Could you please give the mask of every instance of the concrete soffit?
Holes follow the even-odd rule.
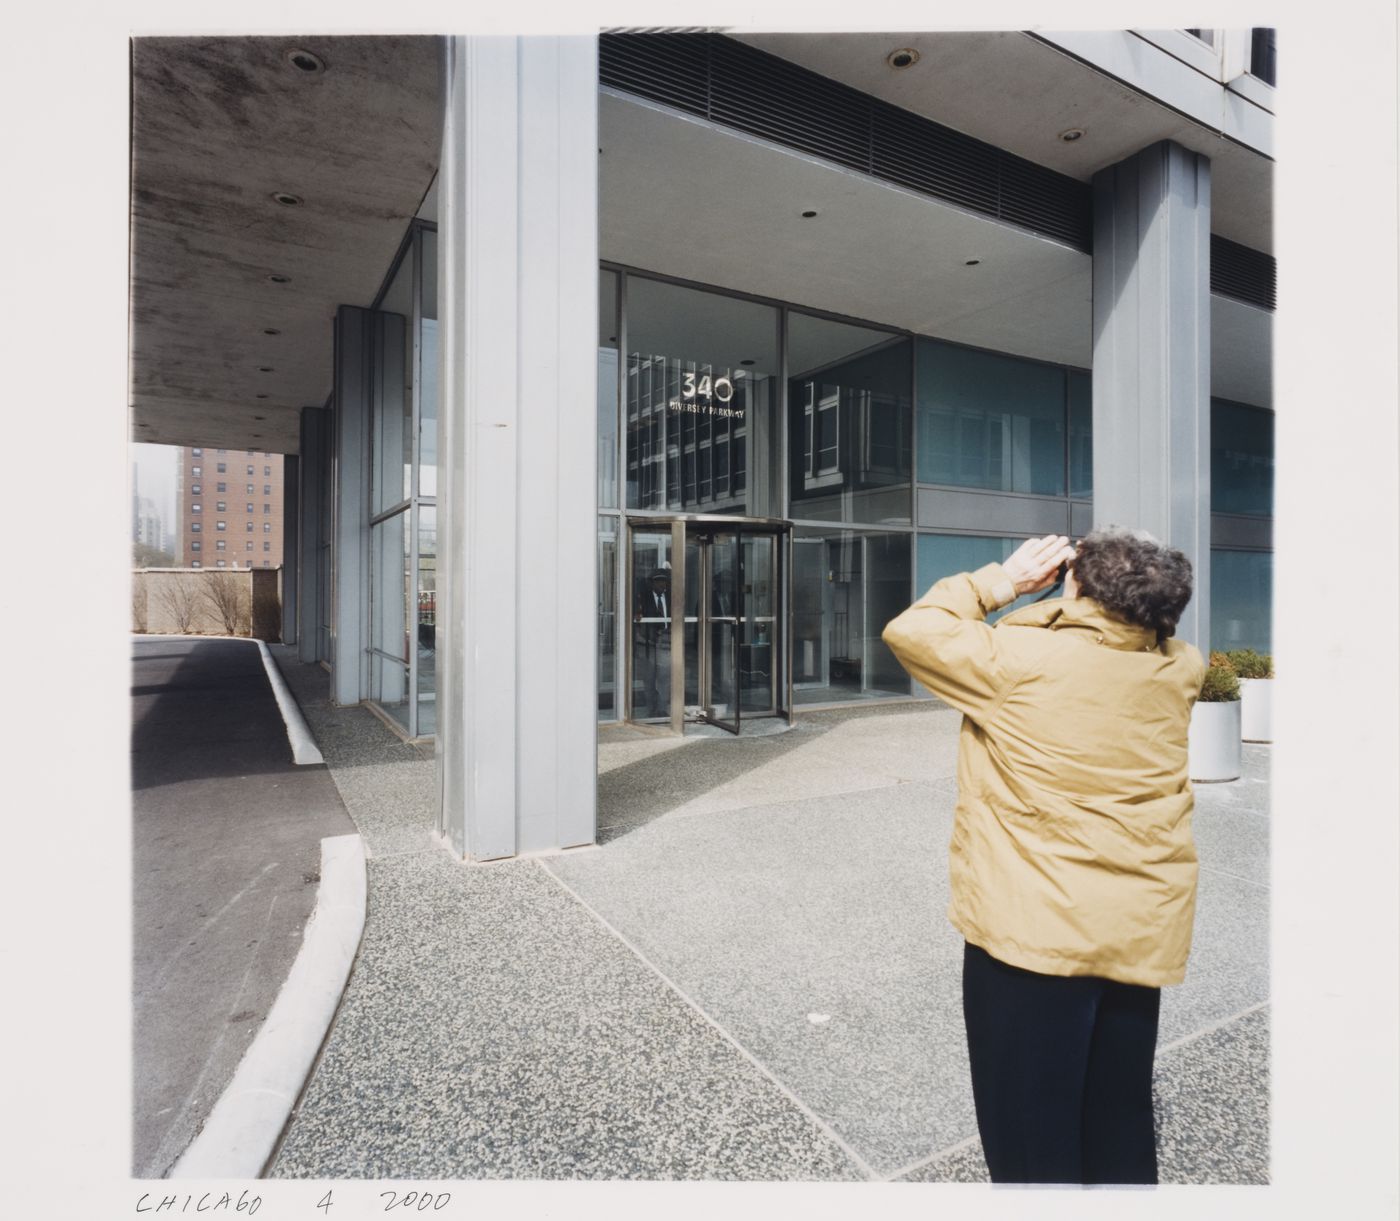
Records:
[[[437,37],[308,36],[138,38],[132,52],[131,342],[130,433],[134,441],[298,452],[298,409],[325,403],[332,381],[332,321],[338,304],[369,305],[436,172],[440,151],[443,42]]]

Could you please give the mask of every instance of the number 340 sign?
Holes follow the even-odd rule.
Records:
[[[735,384],[728,376],[713,377],[709,374],[698,375],[692,371],[682,372],[681,397],[669,399],[668,408],[674,412],[716,415],[726,417],[743,417],[744,407],[731,405],[735,395]]]

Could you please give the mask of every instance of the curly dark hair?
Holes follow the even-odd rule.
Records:
[[[1174,634],[1178,622],[1193,593],[1192,565],[1184,553],[1157,540],[1144,531],[1134,531],[1111,526],[1091,532],[1079,542],[1071,566],[1081,595],[1093,599],[1112,615],[1131,624],[1156,631],[1159,644]]]

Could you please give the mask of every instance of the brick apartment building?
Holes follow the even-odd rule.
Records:
[[[259,451],[184,447],[181,452],[177,493],[177,564],[195,568],[277,568],[283,561],[284,469],[282,455]]]

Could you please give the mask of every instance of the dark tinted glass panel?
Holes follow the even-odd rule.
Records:
[[[1263,652],[1271,651],[1272,553],[1235,551],[1212,549],[1210,555],[1211,587],[1210,591],[1211,647],[1218,650],[1253,649]]]
[[[790,514],[796,518],[906,524],[911,518],[911,451],[912,445],[911,362],[909,341],[881,331],[793,313],[788,316]]]
[[[910,603],[910,535],[799,527],[792,542],[793,701],[798,704],[822,703],[909,694],[909,678],[880,638],[885,625]]]
[[[598,328],[597,437],[598,505],[603,508],[616,508],[618,504],[618,455],[617,438],[619,405],[618,400],[618,274],[604,270],[600,275]]]
[[[918,341],[919,478],[921,482],[1046,495],[1065,495],[1065,434],[1066,400],[1065,370],[1057,367],[922,339]]]
[[[1273,510],[1274,440],[1274,420],[1272,411],[1214,399],[1211,404],[1211,512],[1271,517]]]
[[[976,570],[989,563],[998,563],[1009,557],[1025,540],[1021,538],[919,534],[917,546],[917,584],[920,596],[939,580],[947,576]],[[993,622],[1013,610],[1030,603],[1042,595],[1025,596],[987,617],[987,622]],[[1058,596],[1056,591],[1048,596]]]
[[[1067,370],[1070,432],[1069,461],[1070,496],[1080,498],[1092,498],[1092,379],[1088,372],[1077,370]]]

